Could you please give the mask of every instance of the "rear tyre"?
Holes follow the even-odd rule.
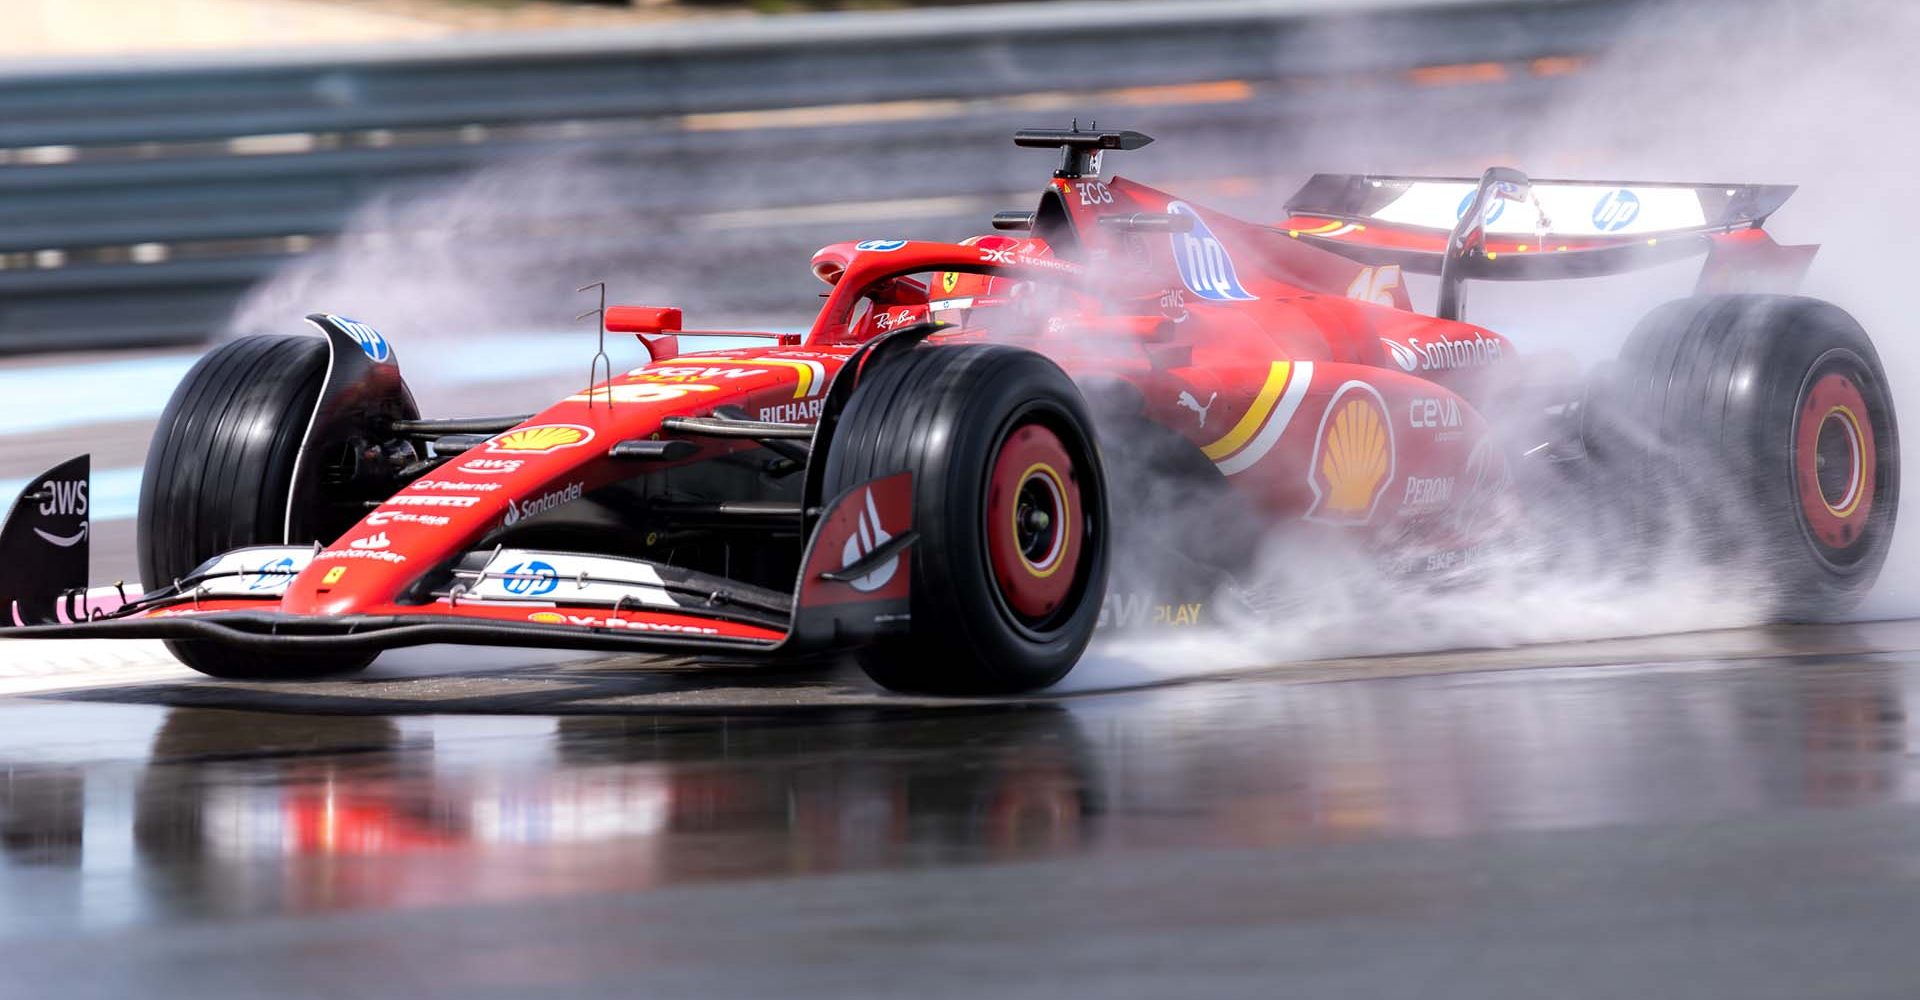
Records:
[[[149,591],[171,585],[210,558],[239,547],[317,541],[322,511],[298,512],[288,519],[288,504],[298,452],[328,372],[328,345],[316,338],[256,336],[225,343],[198,362],[176,389],[155,430],[144,471],[137,523],[142,582]],[[363,670],[376,655],[253,651],[206,641],[168,641],[168,648],[184,663],[210,676],[244,679],[309,678]]]
[[[1848,313],[1828,303],[1801,297],[1734,295],[1676,301],[1653,311],[1631,335],[1614,369],[1595,383],[1588,410],[1589,446],[1626,490],[1633,529],[1641,542],[1665,550],[1685,532],[1709,563],[1758,581],[1771,618],[1786,621],[1830,619],[1850,611],[1871,588],[1885,560],[1894,527],[1900,481],[1897,423],[1884,370],[1868,335]]]
[[[866,375],[841,418],[827,459],[824,495],[832,496],[869,480],[905,471],[914,473],[914,521],[919,537],[911,552],[911,622],[906,633],[885,637],[858,652],[859,662],[872,679],[892,690],[954,695],[1012,693],[1044,688],[1068,674],[1093,635],[1105,590],[1110,545],[1106,481],[1090,418],[1080,393],[1058,366],[1031,351],[995,345],[922,346]]]

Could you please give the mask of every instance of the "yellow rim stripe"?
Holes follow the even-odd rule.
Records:
[[[1050,555],[1050,564],[1043,565],[1032,562],[1017,545],[1019,528],[1017,495],[1011,513],[1013,536],[1016,541],[1016,551],[1029,573],[1038,578],[1048,578],[1059,568],[1072,525],[1070,503],[1067,498],[1062,478],[1056,470],[1044,463],[1035,463],[1022,473],[1019,481],[1022,486],[1037,474],[1047,480],[1060,506],[1060,531]]]
[[[1828,412],[1827,417],[1838,415],[1849,424],[1851,435],[1851,447],[1854,464],[1854,480],[1851,486],[1852,495],[1844,507],[1836,508],[1828,504],[1829,511],[1843,520],[1856,512],[1865,494],[1866,466],[1866,457],[1864,453],[1864,436],[1859,422],[1851,410],[1843,406],[1834,406]]]
[[[1225,435],[1202,449],[1207,458],[1217,462],[1245,445],[1261,428],[1277,404],[1287,383],[1292,364],[1287,361],[1277,361],[1272,363],[1267,379],[1253,403],[1237,424]]]

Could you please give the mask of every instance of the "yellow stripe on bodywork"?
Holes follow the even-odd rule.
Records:
[[[797,378],[793,399],[804,399],[814,394],[816,383],[822,380],[824,369],[820,362],[814,361],[783,359],[757,359],[752,363],[772,366],[789,368],[795,371]]]
[[[1253,467],[1270,452],[1285,432],[1306,394],[1313,377],[1313,362],[1303,361],[1294,365],[1284,394],[1260,430],[1247,445],[1223,460],[1216,462],[1216,466],[1223,475],[1236,475]]]
[[[1217,462],[1245,445],[1262,427],[1279,401],[1287,383],[1292,364],[1287,361],[1272,362],[1268,376],[1253,403],[1237,424],[1226,435],[1201,449],[1207,458]]]
[[[760,366],[791,369],[796,373],[796,386],[793,399],[806,399],[824,387],[824,366],[818,361],[791,359],[756,358],[752,359],[722,358],[693,355],[677,357],[654,363],[629,373],[629,375],[641,375],[654,368],[669,366],[695,366],[744,368]]]

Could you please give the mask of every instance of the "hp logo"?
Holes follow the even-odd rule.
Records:
[[[1641,210],[1641,201],[1631,190],[1615,189],[1608,192],[1599,199],[1593,211],[1592,220],[1595,229],[1604,233],[1616,232],[1629,226],[1636,220]]]
[[[554,567],[542,561],[530,561],[513,565],[506,572],[502,583],[504,591],[515,596],[540,596],[551,592],[558,587],[558,575]]]
[[[1498,196],[1498,191],[1489,191],[1490,199],[1483,211],[1482,226],[1491,226],[1501,218],[1505,211],[1506,200]],[[1458,205],[1456,211],[1456,220],[1464,218],[1471,206],[1478,189],[1468,191]]]

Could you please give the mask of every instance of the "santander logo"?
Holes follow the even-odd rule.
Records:
[[[865,510],[859,514],[856,529],[847,539],[842,552],[843,566],[851,566],[893,537],[882,525],[872,491],[868,489],[865,495]],[[899,556],[895,555],[868,574],[849,582],[855,590],[866,593],[879,590],[890,582],[899,568]]]

